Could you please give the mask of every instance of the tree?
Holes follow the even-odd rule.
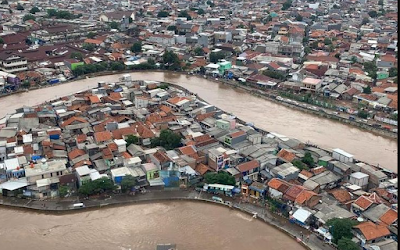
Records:
[[[4,44],[4,42],[3,38],[0,37],[0,44]]]
[[[141,52],[142,50],[142,46],[141,42],[136,42],[132,45],[131,50],[132,52],[137,53]]]
[[[166,11],[164,10],[160,10],[162,11],[158,12],[157,17],[159,18],[168,17],[169,15],[170,14]]]
[[[281,10],[288,10],[292,5],[292,1],[288,0],[287,1],[283,3]]]
[[[113,21],[109,24],[109,25],[111,29],[119,29],[119,24],[117,22]]]
[[[370,11],[369,10],[368,15],[372,18],[374,18],[378,16],[377,12],[374,10]]]
[[[351,64],[357,63],[358,60],[356,56],[352,56],[351,59]]]
[[[357,244],[350,239],[348,238],[342,238],[338,240],[338,249],[341,250],[359,250],[360,248]]]
[[[319,42],[317,41],[313,41],[311,44],[311,48],[316,49],[319,47]]]
[[[363,93],[367,94],[371,94],[372,90],[371,92],[371,88],[372,87],[368,86],[364,88],[363,89]]]
[[[40,9],[39,8],[35,6],[36,7],[33,7],[30,11],[31,14],[37,14],[35,13],[40,12]]]
[[[167,30],[172,31],[176,31],[177,29],[177,27],[173,25],[170,26],[169,27],[168,25]]]
[[[364,25],[368,23],[369,23],[369,18],[363,18],[362,21],[362,23],[360,24]]]
[[[303,21],[303,17],[300,15],[298,13],[295,19],[297,21]]]
[[[204,54],[204,52],[202,48],[198,47],[197,46],[194,50],[194,54],[197,56],[203,56]]]
[[[309,170],[309,167],[301,161],[297,159],[296,159],[292,161],[292,165],[296,167],[301,170]]]
[[[178,17],[184,17],[188,19],[186,20],[191,20],[192,18],[191,17],[186,10],[181,11],[178,15]]]
[[[93,51],[97,48],[96,47],[94,44],[90,43],[83,43],[82,46],[82,48],[88,51]]]
[[[36,20],[35,16],[34,16],[31,14],[26,14],[25,16],[24,14],[23,21],[33,20],[34,22]]]
[[[31,85],[28,80],[26,80],[22,83],[21,87],[22,85],[22,87],[27,89],[31,87]]]
[[[78,60],[82,60],[83,59],[83,55],[81,53],[77,52],[72,52],[70,56],[70,58],[77,59]]]
[[[93,181],[89,181],[85,183],[79,188],[78,192],[83,195],[88,195],[97,194],[109,191],[115,190],[117,188],[116,187],[112,181],[106,177],[102,177]]]
[[[173,70],[177,70],[181,68],[180,63],[180,61],[178,55],[172,51],[165,51],[163,57],[163,63],[167,70],[168,69]]]
[[[60,186],[58,190],[59,192],[60,197],[62,197],[62,198],[66,196],[67,195],[69,190],[68,186],[63,185],[61,186]]]
[[[352,227],[358,224],[357,223],[357,222],[353,220],[346,218],[342,219],[338,218],[335,218],[328,220],[326,224],[327,225],[329,226],[330,230],[329,230],[333,237],[333,241],[336,245],[340,239],[345,238],[349,238],[349,239],[353,237],[352,231]]]
[[[358,116],[359,117],[363,119],[367,119],[368,117],[368,112],[364,111],[365,110],[360,110],[360,112],[359,110],[357,114]]]
[[[236,184],[235,178],[229,174],[225,172],[221,171],[223,172],[213,173],[209,173],[205,174],[204,178],[206,183],[211,184],[234,185],[233,186]]]
[[[205,13],[205,11],[204,10],[200,8],[199,10],[198,8],[197,14],[200,15],[204,15]]]
[[[285,80],[286,78],[287,77],[283,74],[279,72],[277,72],[270,70],[267,70],[263,71],[263,74],[269,77],[280,80]]]
[[[217,52],[211,52],[210,55],[210,62],[215,63],[217,63],[220,59],[224,59],[225,57],[225,53],[221,51]]]
[[[331,39],[327,38],[324,38],[324,43],[325,45],[329,45],[332,44],[332,43]]]
[[[136,136],[132,135],[128,135],[126,139],[127,144],[126,145],[127,147],[132,144],[137,144],[139,142],[139,138]]]
[[[136,184],[137,186],[137,179],[131,175],[127,175],[123,177],[121,183],[121,188],[122,192],[130,191]]]
[[[16,9],[18,10],[22,10],[20,11],[24,10],[24,7],[19,3],[18,3]]]
[[[215,4],[209,0],[207,2],[207,6],[208,4],[211,8],[215,7]]]
[[[378,70],[376,65],[375,60],[371,62],[366,62],[363,64],[364,68],[364,70],[369,74],[367,75],[375,80],[377,77],[377,70]]]
[[[110,65],[110,69],[114,71],[120,71],[125,69],[125,64],[122,62],[112,62]]]
[[[314,166],[314,160],[310,152],[306,152],[304,156],[302,158],[302,162],[306,164],[311,167]]]
[[[180,146],[181,144],[181,137],[180,135],[175,133],[170,130],[162,130],[159,137],[156,137],[151,139],[151,143],[152,147],[161,146],[168,150],[171,150],[176,148]]]
[[[97,34],[93,32],[89,32],[87,35],[88,38],[93,39],[96,35]]]
[[[397,76],[398,72],[397,68],[393,67],[389,69],[389,77],[393,77]]]

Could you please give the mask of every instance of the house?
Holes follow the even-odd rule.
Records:
[[[348,162],[352,163],[353,161],[353,155],[352,155],[348,153],[343,150],[336,148],[337,149],[333,149],[332,156],[335,159],[341,162],[345,162],[344,163]]]
[[[319,185],[321,189],[331,189],[337,186],[337,185],[341,179],[341,177],[336,175],[330,171],[327,170],[308,179],[313,181]]]
[[[300,207],[292,215],[290,220],[304,227],[308,225],[312,217],[312,212],[309,211],[305,209]]]
[[[283,179],[287,181],[294,179],[297,179],[300,172],[300,170],[296,167],[291,164],[293,163],[284,163],[284,164],[277,166],[271,169],[271,174],[276,177],[279,178]]]
[[[268,191],[268,195],[272,198],[278,199],[282,198],[284,193],[293,185],[291,184],[278,178],[272,178],[267,184],[269,188]]]
[[[254,181],[249,187],[249,193],[250,197],[257,199],[264,199],[266,195],[267,191],[267,186],[259,182]]]
[[[363,246],[366,244],[376,243],[377,242],[382,241],[390,236],[390,232],[386,225],[380,224],[376,224],[370,221],[366,221],[368,222],[363,222],[355,226],[353,226],[354,235],[361,241],[361,246]]]
[[[79,187],[86,183],[87,182],[91,180],[90,175],[90,170],[87,165],[83,166],[82,166],[75,168],[78,181],[78,185]]]
[[[246,141],[247,136],[246,132],[242,131],[238,131],[229,134],[225,136],[225,138],[224,142],[229,145],[231,146],[235,146],[234,145],[244,141],[245,139]]]
[[[305,206],[311,208],[312,208],[318,204],[321,199],[321,196],[312,191],[306,190],[304,189],[296,198],[294,202],[296,204],[300,206]]]
[[[243,176],[248,176],[248,178],[253,179],[257,179],[257,176],[260,170],[260,166],[259,161],[255,160],[251,160],[253,161],[250,161],[237,165],[236,168]]]
[[[355,172],[350,175],[348,182],[354,185],[361,187],[361,189],[366,190],[369,182],[369,175],[361,172]]]
[[[302,89],[315,92],[319,91],[322,85],[322,80],[308,77],[307,77],[301,81],[303,85]]]

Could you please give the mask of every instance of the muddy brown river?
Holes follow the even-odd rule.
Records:
[[[129,250],[155,250],[157,244],[175,243],[179,250],[238,250],[247,249],[258,250],[273,249],[277,250],[298,249],[304,249],[295,240],[276,229],[246,214],[215,205],[193,202],[164,202],[162,203],[139,204],[126,206],[84,211],[79,213],[59,215],[48,215],[25,211],[0,208],[0,240],[1,238],[0,249],[25,250],[50,250],[54,249],[63,250],[77,249],[82,250]]]
[[[340,148],[354,155],[355,158],[375,165],[379,165],[390,170],[397,172],[397,141],[387,138],[337,122],[288,108],[260,98],[255,97],[242,90],[234,89],[228,86],[216,83],[200,77],[179,74],[158,72],[136,72],[131,74],[133,79],[164,81],[179,85],[197,94],[208,102],[228,112],[232,113],[241,119],[253,123],[258,127],[271,132],[275,132],[289,137],[296,138],[304,142],[310,142],[327,149]],[[54,98],[66,95],[97,86],[97,81],[116,82],[121,75],[116,75],[99,77],[81,80],[56,86],[0,98],[0,118],[8,113],[13,113],[15,109],[25,105],[36,105]]]

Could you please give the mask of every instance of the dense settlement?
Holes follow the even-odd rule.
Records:
[[[0,129],[0,190],[4,199],[11,197],[34,199],[53,199],[78,196],[84,201],[85,197],[97,197],[101,195],[134,195],[140,192],[160,190],[194,189],[202,192],[215,194],[213,200],[221,202],[232,197],[265,207],[314,232],[328,242],[347,245],[349,239],[335,235],[332,231],[332,224],[338,228],[344,223],[351,226],[347,229],[355,244],[372,250],[374,246],[397,246],[397,174],[355,160],[352,155],[340,149],[329,152],[285,136],[260,130],[205,102],[192,93],[173,85],[152,81],[133,81],[127,73],[116,83],[99,82],[98,87],[54,100],[35,107],[24,106],[11,115],[7,116]]]
[[[192,188],[216,194],[219,199],[228,196],[263,206],[316,233],[325,241],[335,244],[341,250],[352,244],[365,249],[394,249],[397,245],[397,174],[354,160],[352,155],[338,148],[330,152],[278,134],[262,131],[203,101],[195,95],[175,86],[153,81],[132,81],[130,75],[124,75],[117,84],[100,82],[97,88],[81,92],[34,107],[24,107],[0,120],[0,189],[2,196],[35,199],[52,199],[75,196],[86,197],[112,192],[134,194],[141,191]],[[3,0],[0,6],[0,93],[6,94],[21,90],[59,83],[87,74],[108,71],[161,69],[194,73],[231,80],[294,100],[343,112],[371,124],[370,120],[379,121],[377,125],[397,133],[397,1],[305,1],[202,1],[196,2],[174,1],[47,1],[15,2]]]
[[[231,81],[278,95],[295,102],[301,102],[332,110],[348,119],[374,128],[397,132],[397,1],[391,0],[357,1],[353,0],[337,1],[294,1],[288,0],[266,1],[234,1],[228,4],[223,1],[202,1],[198,2],[176,1],[82,1],[78,3],[67,1],[42,1],[16,2],[2,0],[0,7],[0,92],[4,94],[63,82],[87,74],[109,71],[161,69],[194,73]]]

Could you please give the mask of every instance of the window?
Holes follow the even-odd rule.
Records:
[[[50,177],[53,177],[53,173],[50,173]]]
[[[59,172],[58,171],[56,172],[57,176],[59,176]]]

